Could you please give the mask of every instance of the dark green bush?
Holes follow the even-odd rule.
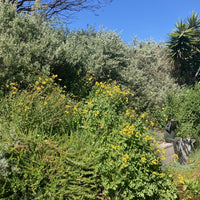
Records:
[[[169,117],[179,119],[180,123],[180,129],[177,134],[182,137],[190,137],[195,138],[197,139],[200,135],[200,85],[198,84],[195,85],[191,87],[187,87],[181,90],[181,91],[178,95],[174,94],[172,94],[168,95],[166,106],[166,112]]]

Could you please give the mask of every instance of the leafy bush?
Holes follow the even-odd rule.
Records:
[[[58,48],[64,39],[64,32],[60,30],[54,28],[45,18],[42,14],[34,13],[30,15],[25,13],[17,14],[15,10],[16,10],[16,4],[13,5],[7,1],[5,2],[0,2],[0,39],[1,37],[0,44],[0,80],[1,78],[0,87],[4,88],[6,84],[13,82],[23,82],[19,85],[26,85],[29,83],[34,81],[34,75],[42,73],[42,72],[48,75],[51,67],[58,63],[60,50]]]
[[[134,91],[135,96],[139,98],[141,109],[146,109],[147,107],[150,111],[154,105],[161,107],[164,102],[167,95],[170,91],[178,91],[179,88],[175,81],[171,76],[170,72],[172,67],[170,61],[167,57],[167,50],[164,44],[160,43],[156,43],[153,41],[148,41],[142,42],[135,39],[132,46],[129,49],[131,57],[131,63],[123,72],[123,77],[127,82],[128,87]]]
[[[164,157],[158,158],[159,150],[155,140],[147,134],[145,127],[142,122],[142,117],[136,115],[136,111],[129,107],[129,100],[128,96],[130,91],[121,88],[115,83],[96,82],[88,97],[77,103],[73,101],[59,89],[51,79],[44,77],[38,79],[32,87],[25,91],[19,91],[14,83],[8,86],[13,88],[1,104],[1,125],[0,129],[1,145],[3,147],[1,159],[6,160],[3,173],[1,172],[0,176],[1,198],[14,199],[33,199],[50,198],[54,199],[58,198],[67,199],[111,199],[115,198],[132,199],[171,199],[176,199],[176,191],[168,175],[161,170],[161,161]]]
[[[94,87],[89,96],[80,104],[77,113],[81,118],[82,127],[80,127],[88,141],[93,145],[92,154],[97,160],[94,167],[96,180],[102,192],[101,196],[104,199],[112,199],[116,198],[123,199],[156,199],[176,199],[176,194],[175,189],[167,174],[164,174],[161,169],[161,161],[155,152],[159,152],[155,139],[148,135],[142,121],[142,117],[137,117],[136,111],[128,108],[129,100],[128,96],[130,91],[122,89],[115,82],[112,84],[108,84],[101,82],[96,82]],[[164,155],[160,157],[164,160]]]
[[[174,118],[179,119],[180,125],[180,129],[177,134],[182,137],[190,137],[198,139],[198,138],[200,134],[200,117],[199,119],[200,113],[200,85],[198,84],[197,84],[192,87],[187,87],[182,90],[179,95],[171,94],[169,95],[167,99],[166,108],[166,113],[171,117],[169,118]]]

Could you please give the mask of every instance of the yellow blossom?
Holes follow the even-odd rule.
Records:
[[[39,82],[37,81],[34,83],[37,85],[39,85]]]
[[[142,162],[144,163],[146,160],[146,158],[145,157],[141,157]]]
[[[165,160],[166,159],[163,155],[161,158],[161,160]]]
[[[158,165],[158,162],[155,158],[152,162],[152,164],[157,165]]]
[[[21,101],[18,105],[20,106],[24,104],[22,103]]]
[[[113,165],[113,161],[111,161],[110,163],[111,167]]]
[[[129,158],[128,154],[125,154],[125,156],[128,160]]]
[[[90,78],[87,80],[91,81],[93,78],[91,75]]]
[[[158,174],[156,173],[158,172],[153,172],[154,175]]]
[[[47,105],[47,102],[45,100],[44,105]]]
[[[161,172],[160,175],[163,179],[164,175],[163,172],[162,174]]]
[[[59,78],[58,81],[62,81],[63,80]]]
[[[124,157],[121,159],[125,162],[127,162],[127,159]]]
[[[112,145],[112,148],[116,150],[118,148],[116,146]]]
[[[68,114],[69,113],[66,109],[65,113]]]
[[[46,97],[42,96],[39,98],[43,99]]]
[[[44,86],[46,83],[46,81],[43,80],[42,83]]]
[[[174,154],[174,159],[178,159],[178,155],[176,154]]]

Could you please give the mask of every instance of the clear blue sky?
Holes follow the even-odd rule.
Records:
[[[93,13],[89,11],[85,11],[77,14],[75,18],[73,18],[71,24],[69,24],[69,29],[86,29],[88,25],[95,26],[97,30],[102,25],[109,30],[115,30],[116,32],[121,34],[122,39],[126,42],[131,42],[135,35],[141,40],[153,39],[156,41],[167,41],[167,33],[171,33],[175,27],[175,25],[179,18],[183,17],[183,19],[187,18],[194,9],[200,16],[200,0],[113,0],[113,2],[104,8],[97,11],[98,17]]]

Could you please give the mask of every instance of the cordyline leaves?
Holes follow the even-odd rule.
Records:
[[[176,29],[171,34],[167,34],[170,36],[168,43],[168,46],[170,50],[170,55],[174,61],[175,65],[174,64],[175,70],[181,78],[179,76],[179,82],[184,83],[190,83],[194,82],[195,77],[198,75],[197,72],[200,65],[199,54],[200,56],[200,20],[197,13],[193,12],[189,18],[188,17],[186,22],[183,22],[182,17],[176,24]]]

